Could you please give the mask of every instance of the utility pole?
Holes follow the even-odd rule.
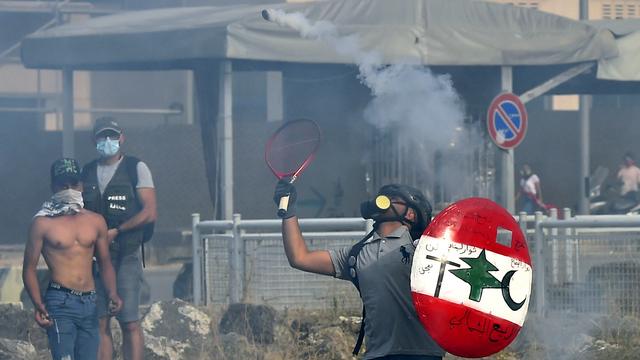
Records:
[[[580,120],[579,125],[579,152],[580,156],[579,167],[579,182],[578,187],[579,191],[578,198],[578,214],[584,215],[589,214],[590,170],[590,120],[591,96],[582,94],[579,97]],[[579,20],[588,20],[589,17],[588,12],[589,0],[579,0]]]

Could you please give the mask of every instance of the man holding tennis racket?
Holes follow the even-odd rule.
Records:
[[[336,250],[309,250],[302,235],[295,212],[296,190],[293,183],[282,178],[276,185],[274,200],[281,207],[281,199],[288,197],[288,207],[283,214],[282,234],[285,252],[291,266],[304,271],[333,276],[337,278],[352,281],[360,293],[363,304],[363,325],[353,354],[358,354],[364,334],[367,335],[365,359],[414,360],[427,360],[442,359],[444,352],[429,336],[419,321],[411,298],[410,285],[411,262],[415,247],[412,241],[419,238],[431,220],[431,206],[420,191],[408,186],[392,184],[383,186],[374,200],[366,201],[360,205],[363,218],[374,220],[374,230],[355,245]]]

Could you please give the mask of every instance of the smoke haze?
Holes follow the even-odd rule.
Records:
[[[472,188],[472,184],[461,184],[461,181],[469,181],[473,179],[460,165],[444,161],[440,170],[444,174],[434,174],[434,156],[437,151],[445,151],[449,154],[455,153],[458,158],[471,154],[475,146],[482,143],[480,134],[466,132],[464,124],[465,115],[464,104],[454,88],[450,76],[434,74],[429,68],[410,60],[390,65],[384,64],[379,53],[361,49],[357,35],[340,36],[335,25],[326,21],[311,22],[300,13],[286,13],[280,10],[267,10],[268,14],[265,18],[278,24],[298,31],[302,37],[322,41],[334,48],[336,52],[351,59],[358,65],[360,82],[369,88],[373,97],[365,109],[363,114],[366,121],[382,132],[392,132],[401,145],[409,147],[408,158],[419,158],[419,161],[409,161],[410,165],[422,167],[416,176],[421,179],[423,184],[432,185],[435,178],[458,191],[464,188]],[[456,194],[458,198],[472,194]],[[388,144],[375,145],[384,146]]]

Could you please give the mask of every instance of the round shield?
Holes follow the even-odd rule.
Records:
[[[419,319],[432,338],[446,351],[457,356],[474,358],[487,356],[499,352],[513,341],[523,325],[527,312],[531,293],[532,267],[525,236],[513,216],[493,201],[482,198],[468,198],[452,204],[435,217],[423,234],[415,251],[411,275],[411,288],[413,300]]]

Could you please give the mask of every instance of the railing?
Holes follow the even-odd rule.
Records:
[[[640,215],[606,215],[569,217],[569,211],[565,210],[563,219],[557,219],[557,213],[552,213],[548,219],[537,213],[534,224],[534,275],[536,279],[535,294],[535,310],[540,314],[547,314],[557,312],[580,312],[640,316],[640,224]]]
[[[232,221],[200,221],[198,214],[194,214],[192,231],[194,264],[194,300],[197,304],[222,303],[233,303],[241,301],[268,303],[276,307],[306,307],[317,308],[357,306],[358,299],[357,294],[350,283],[333,279],[329,277],[301,272],[290,267],[284,253],[281,237],[281,220],[242,220],[240,214],[235,214]],[[349,246],[362,238],[371,229],[372,223],[361,218],[330,218],[326,219],[300,219],[300,226],[310,249],[329,249]]]
[[[615,215],[573,216],[566,208],[559,217],[557,211],[551,211],[550,216],[521,214],[515,217],[526,234],[534,268],[534,284],[531,310],[541,315],[559,311],[599,313],[618,313],[640,315],[640,223],[640,216]],[[286,259],[282,245],[280,220],[244,220],[237,214],[230,221],[200,221],[199,214],[193,214],[194,298],[198,304],[223,304],[244,301],[266,303],[279,308],[325,308],[336,307],[360,309],[358,294],[349,282],[336,280],[326,276],[305,273],[290,267]],[[352,245],[365,235],[372,224],[360,218],[300,219],[301,227],[310,249],[333,249]]]

